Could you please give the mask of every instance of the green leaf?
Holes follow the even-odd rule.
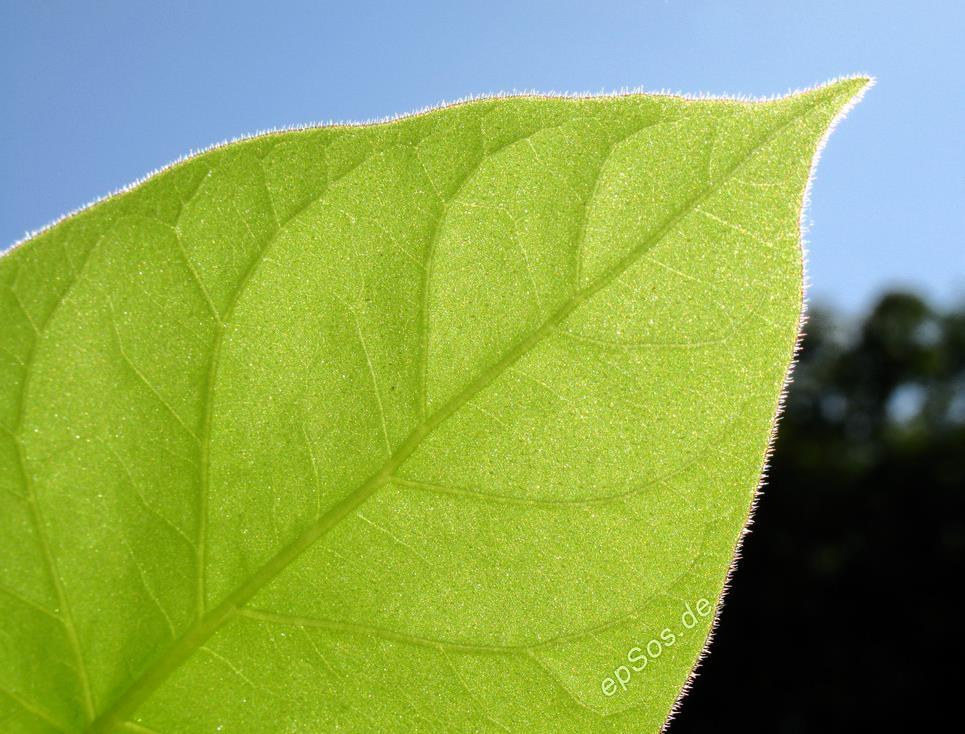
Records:
[[[593,98],[518,97],[473,101],[378,125],[325,127],[259,136],[192,157],[51,227],[0,258],[0,614],[0,721],[13,732],[368,732],[451,731],[653,732],[660,730],[702,652],[755,495],[797,335],[803,295],[798,219],[816,150],[832,122],[869,82],[857,77],[767,103],[636,94]]]

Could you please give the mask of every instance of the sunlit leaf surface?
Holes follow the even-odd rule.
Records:
[[[487,99],[377,125],[321,128],[261,136],[195,156],[50,228],[0,258],[0,727],[10,732],[655,732],[661,728],[702,650],[755,492],[797,333],[803,290],[798,218],[816,151],[833,120],[866,85],[867,79],[849,79],[775,101],[693,100],[670,96]]]

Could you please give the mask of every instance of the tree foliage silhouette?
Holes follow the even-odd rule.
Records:
[[[919,730],[938,709],[951,705],[958,621],[951,590],[965,572],[965,463],[965,308],[942,312],[910,292],[885,294],[858,328],[848,329],[829,312],[818,310],[810,319],[765,490],[724,610],[718,635],[693,690],[671,728],[672,734],[712,731],[770,732],[891,731]]]

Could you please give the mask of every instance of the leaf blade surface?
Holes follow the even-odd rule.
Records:
[[[14,621],[3,689],[24,730],[123,730],[127,721],[159,731],[278,730],[646,731],[660,729],[705,643],[712,618],[685,630],[679,615],[702,598],[717,603],[754,495],[798,328],[802,287],[798,219],[813,159],[827,128],[867,81],[854,78],[765,104],[649,96],[577,99],[517,98],[478,101],[379,126],[318,129],[259,137],[195,157],[52,228],[0,260],[4,375],[0,466],[9,526],[1,602]],[[610,695],[604,681],[666,627],[676,639]]]

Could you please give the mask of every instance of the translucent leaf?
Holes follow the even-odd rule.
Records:
[[[654,732],[664,724],[703,649],[758,485],[798,329],[803,298],[799,217],[815,153],[833,121],[868,83],[857,77],[767,103],[634,94],[599,98],[522,97],[478,100],[379,125],[319,128],[259,136],[190,158],[49,228],[0,258],[0,691],[0,717],[7,731],[248,732]]]

